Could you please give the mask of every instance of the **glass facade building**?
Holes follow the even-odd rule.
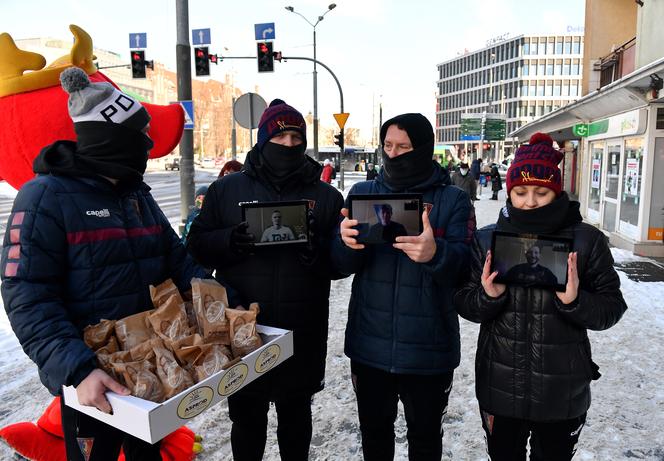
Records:
[[[461,113],[506,113],[508,135],[520,127],[548,113],[558,109],[580,98],[581,88],[583,49],[583,35],[523,35],[499,42],[477,51],[468,53],[438,64],[436,127],[436,142],[451,143],[460,142],[460,127]]]

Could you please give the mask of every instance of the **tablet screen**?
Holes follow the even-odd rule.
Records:
[[[349,196],[350,205],[349,218],[360,221],[356,227],[360,234],[356,238],[359,244],[373,244],[394,243],[396,237],[407,235],[411,236],[418,235],[422,232],[421,216],[423,207],[421,194],[368,194],[366,195],[353,195]]]
[[[564,291],[567,280],[567,262],[569,253],[572,249],[572,239],[527,234],[518,234],[498,231],[494,231],[492,242],[492,266],[491,271],[499,271],[496,282],[529,286],[553,287],[558,291]]]
[[[308,201],[300,201],[276,202],[264,202],[242,203],[242,219],[248,223],[247,233],[255,235],[254,245],[259,246],[281,245],[285,244],[304,243],[308,242],[307,213]]]

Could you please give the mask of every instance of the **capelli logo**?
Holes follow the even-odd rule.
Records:
[[[110,213],[108,209],[104,208],[106,209],[96,210],[88,210],[86,211],[86,215],[90,216],[103,217],[110,217]]]

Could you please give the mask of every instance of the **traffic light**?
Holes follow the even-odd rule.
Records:
[[[344,150],[344,130],[342,129],[339,134],[335,135],[334,136],[335,139],[334,144],[338,145],[339,146],[341,151],[343,152]]]
[[[257,54],[258,72],[274,72],[273,42],[258,42],[257,45]]]
[[[217,54],[209,54],[209,60],[210,62],[216,64],[214,65],[218,65],[218,63],[221,59],[219,58]]]
[[[209,62],[208,47],[194,47],[195,65],[195,70],[196,76],[209,76],[210,74]]]
[[[132,78],[146,78],[146,70],[145,51],[141,50],[131,50],[131,58]]]

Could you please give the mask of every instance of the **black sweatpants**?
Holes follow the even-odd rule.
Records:
[[[67,461],[117,461],[121,448],[124,450],[126,461],[161,461],[160,441],[153,445],[130,435],[111,426],[65,405],[64,397],[61,397],[61,416],[67,457]]]
[[[398,401],[402,401],[407,427],[409,461],[440,461],[442,454],[443,421],[453,380],[453,371],[437,375],[392,374],[351,360],[352,378],[357,400],[364,459],[368,461],[382,461],[394,459],[395,445],[394,423],[397,417]]]
[[[231,443],[234,461],[259,461],[263,459],[267,435],[268,414],[270,403],[268,398],[241,391],[228,397],[229,416],[232,422],[231,435]],[[310,393],[288,395],[274,400],[278,423],[277,436],[281,460],[286,461],[307,461],[312,434],[312,414],[311,409],[312,397]]]
[[[488,453],[492,461],[515,461],[526,460],[526,446],[530,436],[530,461],[567,461],[571,460],[576,451],[576,445],[586,419],[586,414],[567,420],[551,422],[537,422],[494,415],[480,409],[482,424],[486,437]]]

